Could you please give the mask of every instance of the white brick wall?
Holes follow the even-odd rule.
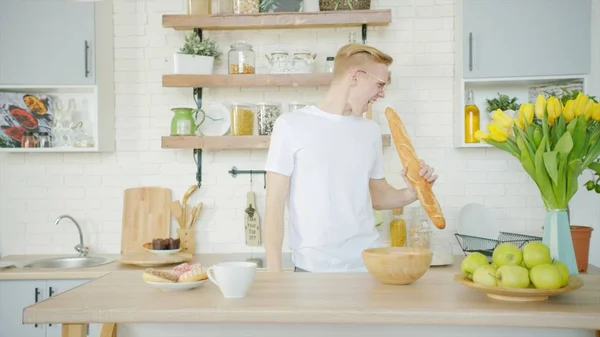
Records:
[[[74,226],[66,221],[57,227],[51,223],[59,214],[72,214],[82,225],[87,243],[97,252],[118,253],[120,244],[122,194],[124,188],[142,185],[158,185],[173,188],[174,198],[180,198],[188,186],[195,183],[195,169],[191,151],[166,150],[160,149],[160,137],[169,133],[172,106],[193,106],[192,89],[161,88],[161,75],[172,72],[172,55],[182,43],[184,33],[161,27],[162,13],[184,13],[185,0],[115,0],[114,13],[115,26],[116,154],[0,154],[0,251],[2,255],[20,253],[71,253],[78,237]],[[444,232],[454,244],[455,220],[459,210],[467,202],[480,202],[494,209],[503,230],[538,234],[543,221],[544,210],[535,187],[516,161],[506,154],[492,149],[452,149],[454,33],[453,0],[373,0],[373,8],[393,8],[393,23],[388,27],[369,29],[368,42],[394,55],[393,82],[387,89],[387,97],[374,107],[383,132],[389,132],[381,110],[389,103],[401,113],[420,155],[436,168],[440,177],[434,188],[450,224]],[[197,226],[197,246],[199,252],[252,251],[244,243],[242,215],[245,194],[250,188],[249,176],[232,177],[226,172],[234,165],[241,169],[263,169],[266,150],[204,152],[203,187],[191,200],[206,203]],[[290,50],[309,49],[317,53],[321,68],[326,56],[333,55],[339,46],[347,42],[348,33],[353,30],[360,40],[360,29],[323,29],[216,32],[204,33],[218,41],[226,57],[231,42],[244,38],[255,47],[258,71],[266,71],[266,53],[283,47]],[[205,101],[240,100],[316,101],[325,89],[299,88],[204,89]],[[389,181],[400,188],[405,184],[399,177],[400,163],[394,148],[388,148],[384,154]],[[263,177],[255,176],[253,187],[258,196],[259,212],[264,215]],[[217,64],[219,72],[226,73],[226,68],[223,62]]]

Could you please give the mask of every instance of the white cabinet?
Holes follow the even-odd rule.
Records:
[[[0,5],[0,84],[5,85],[89,85],[95,83],[95,18],[94,2],[79,2],[63,0],[1,0]]]
[[[590,70],[591,14],[591,0],[528,0],[524,1],[510,0],[463,0],[462,13],[462,57],[464,78],[536,77],[588,74]]]
[[[80,279],[74,280],[67,280],[63,279],[59,280],[51,279],[53,280],[6,280],[0,281],[0,337],[61,337],[61,324],[22,324],[22,317],[24,308],[54,296],[85,283],[89,281]],[[88,337],[94,337],[98,336],[101,328],[100,324],[90,324]]]

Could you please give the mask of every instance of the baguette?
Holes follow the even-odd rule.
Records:
[[[446,226],[446,222],[439,204],[433,193],[430,183],[423,177],[419,173],[421,168],[420,161],[406,131],[402,121],[395,111],[391,108],[387,106],[385,113],[390,129],[391,135],[395,144],[396,149],[402,163],[407,169],[406,175],[411,184],[414,189],[421,204],[435,226],[439,229],[444,229]]]

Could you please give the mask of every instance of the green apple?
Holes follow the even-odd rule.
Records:
[[[503,265],[497,269],[496,273],[496,277],[498,286],[508,288],[528,288],[530,284],[529,271],[528,269],[519,265]]]
[[[472,279],[472,274],[476,268],[482,265],[490,265],[487,257],[481,253],[477,252],[473,252],[475,253],[471,253],[464,258],[461,263],[461,271],[467,278]]]
[[[497,268],[492,265],[481,265],[476,268],[472,275],[473,282],[479,284],[489,286],[497,286],[497,282],[495,274],[496,274]]]
[[[526,267],[530,269],[537,265],[542,264],[547,264],[552,263],[552,259],[549,247],[541,242],[537,241],[535,242],[530,242],[525,245],[522,250],[523,254],[523,261]]]
[[[553,264],[541,264],[534,267],[530,270],[530,277],[531,281],[536,289],[560,289],[563,282],[563,279],[558,267]]]
[[[561,287],[562,287],[566,286],[569,282],[570,278],[570,274],[568,268],[565,263],[561,262],[562,261],[555,260],[553,263],[558,269],[561,275],[562,282],[561,283]]]
[[[518,247],[511,243],[502,243],[494,249],[492,256],[492,262],[499,267],[506,265],[515,265],[519,266],[523,260],[523,253]]]

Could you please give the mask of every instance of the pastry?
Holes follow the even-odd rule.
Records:
[[[404,167],[407,167],[406,175],[411,184],[414,189],[421,204],[436,228],[440,229],[445,229],[446,223],[441,208],[432,190],[430,183],[423,177],[418,174],[421,168],[419,159],[406,131],[403,123],[395,111],[387,106],[385,113],[390,129],[391,135],[395,144],[397,152]]]
[[[166,239],[158,238],[157,239],[153,239],[151,243],[149,242],[144,244],[143,246],[148,249],[155,250],[169,250],[180,249],[180,239],[164,238]]]
[[[194,282],[207,279],[208,277],[206,272],[201,264],[195,264],[183,263],[174,267],[172,273],[177,279],[178,282]]]
[[[143,277],[143,279],[148,282],[172,283],[176,283],[177,282],[177,278],[176,276],[169,272],[156,270],[151,268],[144,270]]]

